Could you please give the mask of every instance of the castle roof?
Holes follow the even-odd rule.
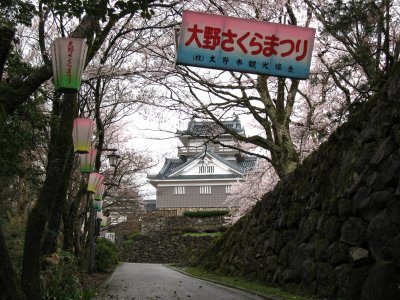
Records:
[[[166,158],[164,165],[159,173],[155,175],[149,175],[148,177],[151,181],[164,180],[184,180],[207,179],[238,179],[243,177],[246,171],[251,169],[255,166],[256,158],[254,157],[242,157],[237,160],[228,160],[210,150],[204,150],[194,158],[185,159],[181,158]],[[219,162],[227,168],[231,170],[230,174],[197,174],[183,175],[179,172],[189,165],[201,161],[206,156],[207,156]]]
[[[177,130],[177,134],[181,135],[198,136],[208,136],[206,137],[214,136],[218,136],[226,133],[225,129],[224,129],[216,123],[211,121],[196,121],[195,122],[193,118],[189,123],[187,129],[181,131]],[[231,120],[225,120],[220,122],[228,128],[234,130],[239,133],[243,133],[244,135],[244,130],[238,117],[236,116]]]

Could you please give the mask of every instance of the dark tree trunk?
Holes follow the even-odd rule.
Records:
[[[14,39],[15,32],[15,28],[11,28],[3,25],[0,25],[0,46],[1,44],[0,51],[0,81],[2,80],[3,70],[4,72],[4,67],[8,57],[9,52],[11,48],[13,37]]]
[[[75,197],[71,203],[66,203],[63,215],[64,233],[63,231],[63,250],[67,251],[72,252],[74,247],[74,234],[75,224],[79,222],[78,217],[79,208],[81,203],[82,198],[84,195],[85,189],[86,179],[82,176],[80,183],[79,189]]]
[[[66,175],[62,177],[60,184],[51,212],[47,225],[44,238],[43,240],[41,254],[44,255],[49,255],[56,252],[59,233],[60,231],[60,226],[62,218],[62,214],[66,203],[66,195],[70,179],[70,175],[73,167],[74,155],[75,157],[71,144],[71,148],[66,162],[64,171]]]
[[[59,130],[54,148],[55,150],[48,162],[46,178],[38,199],[29,216],[26,229],[21,278],[24,291],[32,300],[41,300],[40,279],[40,256],[41,244],[45,227],[51,212],[52,207],[57,198],[58,191],[64,178],[69,176],[69,172],[65,172],[66,162],[72,147],[72,136],[73,120],[76,114],[76,94],[66,94],[60,108],[61,112],[61,116]]]
[[[79,223],[76,224],[75,229],[75,251],[79,251],[82,247],[88,247],[88,243],[87,242],[89,235],[88,236],[89,230],[89,226],[90,226],[89,222],[88,213],[90,209],[90,205],[89,204],[90,198],[88,193],[86,193],[86,194],[82,199],[81,208],[81,212],[79,216]],[[82,229],[83,227],[83,231],[82,233]]]
[[[89,249],[91,240],[90,238],[91,232],[91,225],[92,227],[94,217],[92,207],[92,203],[90,203],[90,200],[91,198],[88,194],[86,201],[86,212],[90,213],[89,214],[88,217],[85,218],[86,224],[85,222],[85,227],[84,227],[86,239],[85,242],[85,246],[88,250]]]
[[[0,293],[0,300],[21,300],[25,299],[25,297],[18,282],[17,276],[12,264],[6,245],[5,240],[2,229],[0,223],[0,285],[1,288]]]
[[[5,65],[7,60],[8,55],[11,48],[12,41],[14,37],[15,33],[15,29],[14,28],[10,28],[6,26],[0,25],[0,46],[1,44],[0,51],[0,84],[2,79]],[[3,105],[0,100],[0,135],[1,135],[6,118],[6,112]]]

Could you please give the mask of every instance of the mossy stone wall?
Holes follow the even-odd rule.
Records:
[[[122,260],[130,262],[151,263],[191,263],[197,259],[217,237],[211,236],[185,236],[184,233],[205,232],[218,232],[225,231],[224,220],[223,216],[204,218],[193,218],[182,216],[176,216],[164,217],[150,214],[142,217],[139,228],[132,218],[127,222],[116,225],[113,229],[116,233],[116,243],[121,251],[122,255]],[[130,237],[133,233],[134,237]]]
[[[386,87],[367,103],[354,107],[347,123],[343,124],[316,152],[311,155],[291,174],[279,183],[273,191],[265,195],[252,211],[240,220],[211,248],[201,258],[198,263],[210,270],[217,270],[230,274],[243,276],[281,287],[298,289],[308,294],[327,299],[400,299],[400,70]]]

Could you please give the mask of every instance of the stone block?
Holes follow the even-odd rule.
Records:
[[[349,252],[348,246],[343,243],[339,241],[334,241],[328,248],[326,252],[329,257],[329,260],[333,266],[336,266],[340,264],[347,263],[349,262],[349,256],[348,252]]]
[[[377,261],[384,260],[390,260],[393,255],[393,250],[392,248],[393,242],[400,233],[400,226],[397,224],[400,212],[394,208],[392,209],[386,209],[373,218],[370,223],[368,227],[368,232],[369,248],[371,252],[372,257]]]
[[[352,261],[359,261],[359,260],[368,258],[369,253],[368,250],[360,247],[351,247],[349,251],[350,256]]]
[[[364,186],[359,188],[353,198],[352,203],[352,209],[353,215],[355,215],[360,205],[369,195],[369,188]]]
[[[341,264],[334,269],[334,273],[336,278],[336,280],[338,287],[338,291],[337,295],[338,299],[349,299],[350,297],[350,288],[352,285],[351,278],[352,266],[349,264]]]
[[[400,300],[400,268],[394,264],[395,263],[382,261],[376,264],[370,271],[364,285],[363,286],[361,296],[361,300],[374,300],[381,299]]]
[[[364,219],[369,221],[370,220],[378,214],[393,198],[393,193],[389,191],[379,191],[372,194],[361,202],[358,209],[360,213],[363,218]]]
[[[328,257],[327,253],[327,249],[329,245],[329,242],[325,239],[320,239],[313,242],[313,246],[315,250],[315,258],[319,261],[327,261],[329,257]]]
[[[339,218],[335,216],[331,216],[325,223],[323,227],[323,230],[325,237],[328,241],[328,242],[332,242],[336,240],[338,240],[339,237],[341,224]]]
[[[275,255],[273,256],[267,256],[265,260],[265,269],[270,272],[273,272],[278,268],[279,264],[279,257]]]
[[[338,200],[338,213],[341,220],[350,216],[352,212],[352,202],[350,199],[344,198],[342,198]]]
[[[349,219],[342,224],[341,231],[340,241],[341,241],[347,244],[354,245],[361,245],[367,242],[367,223],[360,218],[354,217],[350,217]]]
[[[400,234],[399,234],[392,240],[391,245],[393,261],[399,266],[400,266]]]
[[[312,283],[315,279],[316,272],[316,268],[314,259],[306,259],[302,264],[302,271],[301,276],[302,282],[308,285],[308,284]]]

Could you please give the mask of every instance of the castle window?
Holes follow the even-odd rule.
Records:
[[[200,186],[200,194],[211,194],[211,186]]]
[[[232,192],[232,186],[231,185],[227,185],[226,188],[226,194],[231,194]]]
[[[206,165],[203,165],[199,166],[199,173],[202,174],[210,174],[214,173],[214,166]]]
[[[178,186],[174,187],[174,194],[178,195],[181,194],[185,194],[185,187],[183,186]]]

